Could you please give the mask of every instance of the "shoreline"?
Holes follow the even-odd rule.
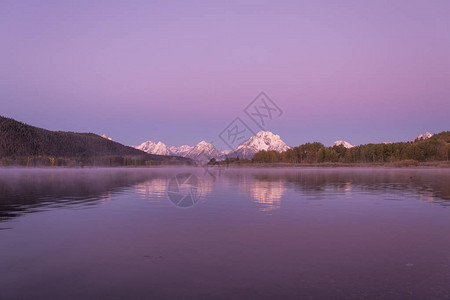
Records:
[[[174,164],[163,165],[135,166],[52,166],[27,166],[15,165],[4,166],[0,165],[0,170],[3,169],[98,169],[102,168],[107,169],[118,169],[122,168],[127,169],[150,169],[173,168],[220,168],[224,169],[229,168],[299,168],[297,169],[306,168],[388,168],[432,169],[443,169],[450,168],[450,161],[417,162],[403,161],[398,162],[384,163],[300,163],[296,164],[288,163],[237,163],[209,165],[188,165],[182,164],[178,165]]]
[[[230,166],[243,167],[247,166],[258,167],[277,167],[312,168],[450,168],[450,162],[422,162],[412,163],[395,162],[391,163],[315,163],[301,164],[279,163],[262,163],[244,164],[240,165],[230,164]]]
[[[412,162],[414,163],[406,162],[378,163],[304,163],[300,164],[284,163],[261,163],[239,164],[220,165],[210,166],[208,167],[255,167],[257,168],[261,167],[278,168],[450,168],[450,162],[444,161],[438,161],[434,162]]]

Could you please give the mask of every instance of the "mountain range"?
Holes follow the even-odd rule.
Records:
[[[190,163],[194,160],[203,162],[214,158],[218,160],[234,157],[251,159],[256,153],[262,150],[269,151],[284,152],[291,148],[277,135],[269,131],[261,131],[233,149],[225,150],[219,150],[211,143],[202,141],[194,146],[184,145],[178,147],[166,145],[162,142],[155,143],[151,141],[144,142],[138,146],[129,147],[114,141],[105,134],[101,136],[91,133],[82,133],[58,131],[52,131],[32,126],[7,118],[0,116],[0,158],[13,163],[19,160],[27,164],[31,157],[42,157],[43,161],[49,160],[53,166],[53,159],[60,158],[66,161],[85,164],[128,165],[139,165],[157,162]],[[416,143],[436,136],[427,132],[416,137],[412,142]],[[354,145],[342,140],[334,142],[333,146],[343,146],[349,150]],[[387,142],[382,144],[391,144]]]
[[[269,131],[260,131],[254,136],[250,138],[245,142],[241,144],[233,150],[219,150],[212,144],[205,141],[200,142],[194,146],[183,145],[179,147],[171,146],[170,147],[161,142],[155,143],[151,141],[147,141],[135,147],[135,148],[151,154],[164,155],[175,155],[193,159],[197,161],[208,161],[212,158],[219,160],[229,157],[235,157],[251,159],[255,153],[261,150],[273,150],[279,152],[283,152],[291,148],[277,135]]]
[[[212,144],[205,141],[200,142],[194,146],[184,145],[179,147],[173,146],[168,146],[161,141],[156,143],[151,141],[147,141],[139,145],[133,147],[135,148],[151,154],[167,156],[179,156],[192,159],[198,161],[205,162],[213,158],[220,160],[231,157],[235,157],[251,159],[256,153],[262,150],[268,151],[273,150],[281,153],[292,148],[285,143],[279,136],[269,131],[259,131],[256,135],[251,137],[246,141],[235,148],[231,150],[219,150]],[[355,147],[353,144],[343,140],[336,140],[332,146],[343,146],[348,149]],[[427,132],[416,137],[413,142],[430,138],[433,134]]]

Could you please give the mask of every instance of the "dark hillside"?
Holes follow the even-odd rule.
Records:
[[[118,157],[130,159],[137,159],[146,161],[163,162],[176,162],[185,163],[191,160],[183,158],[148,154],[144,152],[104,138],[98,135],[91,133],[81,133],[58,131],[52,131],[28,125],[9,118],[0,117],[0,159],[11,158],[13,162],[18,157],[22,158],[39,157],[66,158],[77,158],[85,160],[91,158],[102,158],[102,162],[105,158],[112,157],[117,161]]]

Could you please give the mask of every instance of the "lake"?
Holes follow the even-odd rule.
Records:
[[[222,299],[448,299],[450,295],[450,169],[326,168],[222,168],[174,168],[110,169],[0,169],[0,299],[197,299],[201,298]]]

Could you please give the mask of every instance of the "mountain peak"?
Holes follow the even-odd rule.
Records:
[[[279,152],[283,152],[291,148],[281,140],[280,136],[273,133],[269,131],[259,131],[256,135],[250,138],[245,142],[239,145],[233,152],[233,156],[238,156],[242,158],[251,158],[256,153],[261,150],[265,150],[268,151],[273,150]]]
[[[154,154],[171,156],[175,154],[162,142],[160,140],[159,142],[155,144],[155,143],[151,141],[147,141],[134,148],[141,150],[150,154]]]
[[[341,145],[348,149],[353,147],[355,146],[350,143],[346,141],[340,140],[333,142],[333,146],[341,146]]]
[[[415,142],[421,140],[425,140],[433,136],[433,134],[429,132],[425,132],[427,133],[421,134],[418,136],[413,140],[411,141]]]
[[[223,155],[222,153],[215,148],[212,144],[205,141],[201,141],[188,152],[185,156],[186,157],[191,158],[198,161],[203,161],[207,162],[208,161],[212,158],[220,159]]]
[[[256,135],[255,137],[258,138],[275,139],[281,139],[279,135],[275,134],[270,131],[259,131]]]
[[[196,146],[206,146],[213,145],[209,143],[203,140],[204,141],[199,142]]]
[[[257,137],[268,136],[278,136],[270,131],[266,131],[262,130],[260,131],[256,134]]]

